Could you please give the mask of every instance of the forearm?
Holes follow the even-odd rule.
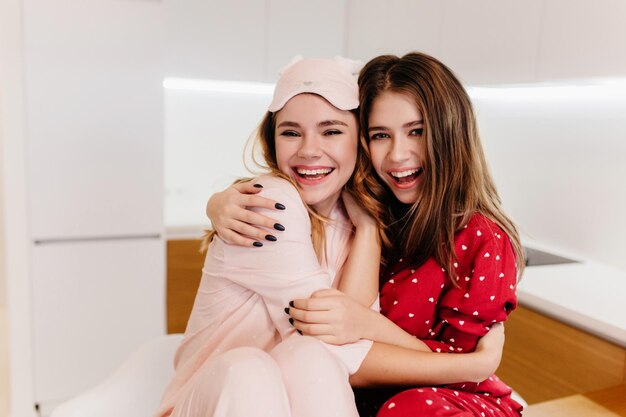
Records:
[[[378,285],[381,247],[377,226],[367,224],[357,227],[351,248],[350,254],[343,269],[342,275],[337,288],[361,304],[370,307],[378,295]]]
[[[448,384],[468,381],[479,382],[487,378],[495,371],[481,353],[455,354],[424,352],[387,344],[375,342],[359,369],[350,379],[350,383],[356,387],[371,387],[387,385],[435,385]]]
[[[431,350],[426,344],[416,337],[407,332],[383,315],[375,311],[371,311],[370,316],[368,320],[369,324],[362,338],[385,344],[398,346],[399,347],[426,352],[431,352]]]

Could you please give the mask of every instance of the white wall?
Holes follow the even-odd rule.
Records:
[[[9,397],[8,374],[8,338],[6,302],[6,284],[5,251],[5,245],[4,228],[0,226],[0,417],[8,416],[9,409],[8,406]],[[3,156],[3,141],[4,143],[3,130],[2,110],[0,107],[0,202],[4,201],[3,182],[4,171]],[[4,205],[0,203],[0,225],[4,225]],[[2,100],[0,97],[0,104]]]
[[[595,85],[591,83],[573,88],[559,87],[508,88],[495,91],[481,89],[476,100],[479,124],[491,167],[505,206],[518,223],[525,235],[541,244],[584,259],[588,259],[614,266],[626,271],[626,258],[623,253],[626,230],[626,217],[623,209],[626,204],[626,165],[624,161],[626,150],[626,79],[606,85]]]
[[[32,379],[30,319],[31,315],[28,254],[25,158],[24,83],[22,4],[20,0],[0,1],[0,127],[2,131],[3,150],[2,175],[4,198],[0,201],[4,209],[3,223],[0,227],[5,239],[5,264],[7,296],[8,330],[8,337],[6,341],[10,355],[9,360],[10,414],[14,416],[34,416],[32,384]]]
[[[244,148],[249,137],[256,128],[271,99],[269,94],[220,93],[214,92],[165,89],[165,185],[166,189],[165,222],[167,226],[198,231],[209,224],[204,211],[207,197],[231,184],[237,178],[250,177],[251,173],[244,168]]]
[[[229,1],[225,0],[163,0],[168,15],[166,53],[167,74],[173,76],[250,81],[275,81],[277,72],[295,53],[310,56],[333,56],[339,54],[366,61],[377,55],[388,53],[402,54],[415,49],[433,54],[454,69],[467,84],[515,83],[581,77],[626,75],[626,6],[622,0],[524,0],[486,0],[478,1],[456,0],[328,0],[313,2],[302,0]]]
[[[0,234],[0,308],[4,308],[6,304],[6,283],[5,260],[5,238],[3,230]],[[4,143],[3,130],[3,121],[1,116],[0,119],[0,201],[4,201],[4,187],[3,182],[4,173],[3,154]],[[0,225],[4,223],[4,205],[0,203]],[[2,114],[2,110],[0,107],[0,115]],[[2,101],[0,98],[0,104]]]
[[[178,24],[189,36],[177,48],[189,57],[200,56],[197,60],[188,59],[176,70],[207,78],[275,81],[275,71],[296,52],[309,56],[332,56],[338,52],[364,61],[383,53],[401,54],[415,49],[431,53],[450,66],[467,85],[495,85],[603,77],[626,77],[626,2],[615,0],[524,0],[487,0],[479,2],[460,0],[386,0],[347,0],[322,3],[315,14],[305,0],[255,2],[254,13],[247,7],[234,30],[218,22],[217,29],[206,28],[204,22],[219,21],[217,15],[229,16],[241,3],[219,3],[211,7],[196,0],[164,1]],[[532,104],[498,100],[479,103],[480,121],[490,160],[506,205],[528,235],[562,250],[625,268],[626,264],[618,254],[620,230],[626,233],[623,217],[616,212],[626,200],[616,179],[626,176],[617,156],[624,153],[623,127],[617,114],[624,108],[595,100],[592,109],[585,100]],[[166,101],[166,153],[168,197],[166,225],[191,225],[195,220],[204,225],[204,205],[207,195],[226,182],[224,169],[240,162],[240,150],[257,120],[252,114],[242,112],[237,130],[220,123],[232,117],[227,108],[216,108],[204,98],[169,92]],[[197,167],[187,161],[215,161],[217,148],[224,159]],[[213,129],[228,137],[225,143],[211,135]],[[215,42],[215,31],[219,29],[225,42]],[[588,150],[589,136],[594,136],[594,146]],[[326,31],[317,30],[322,23]],[[240,26],[249,26],[246,33]]]
[[[57,402],[71,397],[101,381],[139,345],[165,331],[163,211],[163,125],[162,62],[163,8],[161,2],[103,0],[69,1],[8,0],[0,3],[0,116],[4,145],[3,175],[5,212],[1,229],[5,237],[5,258],[8,289],[11,413],[16,416],[34,415],[34,402],[40,403],[44,417]],[[98,361],[84,359],[85,352],[98,357]],[[65,331],[72,335],[59,337]]]

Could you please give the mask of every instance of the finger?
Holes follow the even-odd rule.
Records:
[[[254,181],[248,181],[235,184],[232,187],[240,193],[247,194],[256,194],[263,190],[263,185],[259,183],[253,180]]]
[[[292,300],[289,304],[290,307],[294,307],[301,310],[318,311],[329,310],[333,305],[329,303],[329,299],[325,297],[326,298],[316,298],[298,299]]]
[[[331,329],[329,325],[325,324],[315,324],[305,323],[292,319],[292,323],[293,327],[300,331],[301,334],[314,336],[323,335],[329,335]]]
[[[265,230],[248,224],[244,222],[234,220],[229,222],[228,226],[232,231],[241,235],[245,237],[254,239],[260,241],[270,241],[274,242],[278,239],[273,233],[269,233]]]
[[[254,207],[264,208],[268,209],[275,210],[279,209],[279,207],[284,207],[284,205],[279,202],[262,196],[254,195],[245,195],[244,198],[243,203],[245,206]]]
[[[218,236],[227,243],[239,246],[246,247],[255,246],[256,240],[243,236],[229,229],[222,229],[224,231],[218,232]]]
[[[271,230],[284,231],[285,227],[280,222],[276,220],[253,211],[242,209],[236,213],[236,214],[233,218],[251,225],[265,227]]]
[[[320,298],[334,296],[342,295],[344,294],[340,291],[336,289],[332,288],[327,288],[329,289],[324,289],[318,290],[312,293],[310,298]]]
[[[343,192],[342,190],[342,198],[345,204],[356,204],[356,202],[352,196],[349,191],[344,190]]]
[[[312,324],[328,324],[331,318],[331,313],[328,311],[311,311],[303,310],[295,308],[289,308],[289,315],[294,319],[300,322]]]

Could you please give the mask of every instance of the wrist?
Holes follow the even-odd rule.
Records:
[[[383,316],[379,313],[369,308],[365,317],[365,324],[363,333],[361,338],[373,341],[377,341],[379,337],[378,332],[380,325],[380,320]]]
[[[361,221],[356,228],[355,233],[361,235],[366,235],[370,237],[378,236],[378,227],[376,223],[372,220],[373,221]]]
[[[492,374],[488,356],[484,352],[480,351],[475,351],[464,355],[463,354],[464,360],[469,360],[472,365],[470,367],[473,371],[473,376],[467,380],[478,383],[486,379]]]

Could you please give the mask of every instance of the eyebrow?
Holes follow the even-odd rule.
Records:
[[[318,124],[319,127],[323,127],[335,125],[340,125],[348,127],[348,126],[346,123],[339,120],[329,120],[318,123]]]
[[[345,122],[338,120],[328,120],[320,122],[316,125],[319,127],[324,127],[336,125],[340,125],[348,127],[348,126]],[[285,121],[280,123],[277,127],[277,128],[286,127],[292,127],[299,128],[300,126],[298,123],[289,121]]]
[[[404,128],[416,127],[415,126],[423,125],[423,121],[421,120],[415,120],[417,121],[412,121],[405,124],[401,126]],[[382,131],[386,131],[391,130],[387,127],[381,126],[373,126],[368,128],[368,131],[372,131],[377,130]]]

